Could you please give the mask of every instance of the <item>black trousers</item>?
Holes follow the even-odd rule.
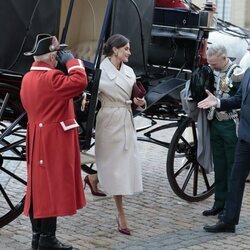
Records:
[[[229,224],[237,225],[239,221],[240,213],[245,186],[246,180],[250,170],[250,143],[244,141],[239,139],[236,147],[234,164],[232,170],[229,186],[229,190],[227,194],[227,197],[224,211],[222,220],[226,223]]]
[[[30,216],[30,220],[32,225],[32,229],[33,233],[38,233],[46,235],[52,235],[54,236],[56,232],[57,217],[44,218],[38,219],[34,219],[33,215],[33,211],[31,209]]]
[[[210,136],[213,157],[215,178],[215,182],[214,207],[219,209],[223,209],[225,205],[227,194],[229,187],[232,169],[233,167],[235,151],[237,140],[235,124],[233,120],[223,121],[219,121],[215,119],[211,121]]]

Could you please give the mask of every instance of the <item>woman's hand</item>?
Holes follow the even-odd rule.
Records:
[[[139,107],[144,107],[146,103],[145,98],[144,100],[144,96],[143,98],[135,97],[134,96],[133,100],[135,104]]]

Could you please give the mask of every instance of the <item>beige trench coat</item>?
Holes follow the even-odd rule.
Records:
[[[108,195],[131,195],[142,190],[142,178],[141,167],[139,162],[139,158],[137,144],[137,138],[133,120],[130,97],[136,77],[132,69],[123,63],[119,72],[107,57],[101,64],[102,71],[99,88],[99,94],[98,98],[100,101],[102,106],[97,115],[96,130],[96,143],[95,147],[96,161],[99,181],[101,186]]]

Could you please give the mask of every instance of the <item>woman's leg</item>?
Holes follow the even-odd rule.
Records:
[[[98,182],[99,182],[97,174],[93,174],[91,175],[87,175],[84,179],[85,185],[87,184],[89,187],[91,191],[92,195],[99,196],[106,196],[106,194],[102,192],[98,189]]]
[[[127,228],[127,223],[125,214],[123,206],[123,202],[122,197],[123,199],[122,195],[115,195],[114,198],[117,209],[117,215],[120,228]]]
[[[98,179],[97,174],[90,174],[92,175],[88,175],[88,178],[90,183],[92,187],[94,192],[97,192],[98,190],[97,186],[98,184]]]

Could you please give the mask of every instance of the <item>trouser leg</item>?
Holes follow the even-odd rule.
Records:
[[[230,183],[229,187],[229,191],[227,197],[224,214],[222,219],[225,223],[230,224],[234,224],[234,225],[238,224],[239,220],[243,196],[245,185],[245,181],[248,175],[250,168],[250,143],[247,143],[241,140],[239,140],[236,147],[235,156],[235,162],[232,170]]]
[[[50,235],[55,236],[56,232],[57,217],[51,217],[49,218],[45,218],[41,219],[41,233],[45,235]]]
[[[226,183],[225,176],[226,164],[226,160],[224,156],[224,144],[220,134],[216,125],[212,124],[211,131],[211,143],[213,158],[214,167],[215,179],[215,186],[214,203],[214,207],[221,209],[224,207],[225,197]]]
[[[30,215],[29,215],[32,227],[32,232],[35,233],[41,233],[41,219],[34,219],[33,214],[34,213],[30,213]]]
[[[226,162],[224,157],[222,157],[224,151],[217,143],[217,146],[213,146],[213,152],[214,166],[215,178],[215,182],[214,207],[221,209],[224,207],[225,200],[227,187],[227,183],[225,174],[226,168]]]
[[[234,160],[235,147],[237,140],[235,129],[235,125],[233,121],[227,121],[221,122],[217,120],[213,122],[211,129],[211,143],[213,156],[215,176],[215,200],[214,207],[221,209],[223,209],[225,204],[230,180],[231,172]]]
[[[32,239],[31,246],[32,244],[32,249],[36,250],[38,247],[39,240],[41,232],[41,219],[34,219],[33,212],[33,210],[32,205],[30,211],[29,215],[32,227]]]

